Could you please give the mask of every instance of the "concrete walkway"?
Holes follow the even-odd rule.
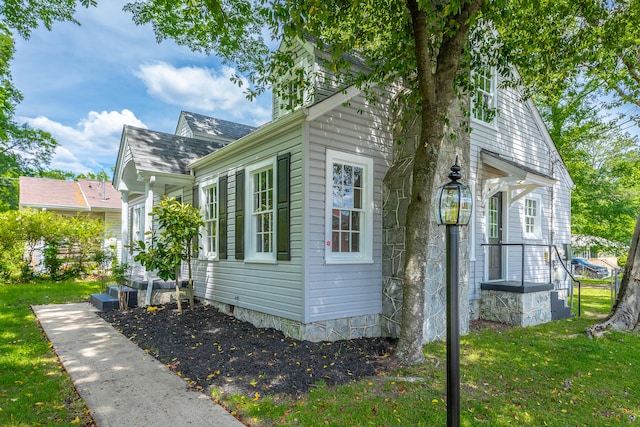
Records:
[[[88,303],[38,306],[32,308],[65,368],[69,373],[80,395],[86,403],[98,427],[189,426],[236,427],[244,425],[202,393],[189,390],[186,382],[122,335],[95,313],[95,309]]]

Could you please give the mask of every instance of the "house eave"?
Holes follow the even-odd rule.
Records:
[[[148,182],[153,180],[155,184],[183,185],[193,184],[194,180],[193,176],[189,174],[175,174],[171,173],[161,172],[150,170],[137,170],[138,177],[138,181]]]
[[[18,207],[27,209],[28,208],[34,209],[49,210],[55,210],[76,211],[80,211],[87,212],[91,211],[91,208],[86,206],[71,206],[63,205],[41,204],[24,204],[20,203]]]

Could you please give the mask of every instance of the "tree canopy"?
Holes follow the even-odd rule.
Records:
[[[576,185],[572,198],[572,233],[602,238],[627,246],[631,240],[634,224],[640,210],[638,178],[639,154],[638,139],[620,129],[624,122],[628,127],[638,120],[640,101],[640,75],[638,71],[640,60],[640,3],[636,0],[621,0],[607,1],[591,0],[576,2],[567,0],[531,2],[527,0],[511,0],[496,22],[506,47],[505,51],[510,61],[517,67],[523,83],[540,107],[553,139],[567,164]]]
[[[31,31],[41,25],[51,30],[54,22],[65,21],[78,22],[73,18],[77,4],[87,7],[97,5],[95,0],[45,0],[25,2],[9,1],[0,3],[0,15],[3,19],[0,23],[0,211],[18,208],[18,177],[22,175],[33,175],[47,167],[57,146],[55,139],[47,132],[32,128],[26,124],[17,123],[14,119],[16,106],[22,101],[23,97],[19,90],[13,85],[10,66],[15,51],[14,32],[26,39],[31,35]]]

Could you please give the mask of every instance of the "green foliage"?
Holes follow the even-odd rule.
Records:
[[[84,217],[67,217],[58,215],[49,211],[40,211],[27,210],[23,211],[9,211],[0,213],[0,273],[6,277],[19,272],[23,280],[28,280],[33,276],[36,265],[35,252],[44,245],[43,252],[45,266],[52,279],[61,279],[68,276],[77,276],[86,272],[95,253],[101,250],[101,245],[104,234],[104,226],[100,220]]]
[[[640,75],[637,69],[640,53],[640,2],[636,0],[618,0],[607,2],[593,0],[574,2],[569,0],[533,2],[526,0],[515,0],[510,2],[496,21],[510,59],[516,65],[525,85],[531,89],[539,106],[543,107],[544,118],[576,184],[572,197],[572,233],[600,237],[628,247],[640,208],[639,159],[638,140],[620,130],[622,124],[629,124],[638,119],[637,109],[640,105]],[[607,110],[626,104],[625,111],[616,121],[615,117],[605,118]],[[635,112],[628,104],[636,106]]]
[[[640,107],[640,75],[637,69],[640,50],[640,0],[618,0],[608,1],[590,0],[578,2],[567,0],[554,1],[548,0],[533,2],[526,0],[513,0],[508,2],[496,22],[507,47],[505,52],[518,68],[527,86],[533,89],[535,93],[547,96],[563,92],[567,82],[595,82],[609,94],[613,96],[612,101],[603,105],[609,107],[629,103]]]
[[[191,260],[195,251],[194,240],[199,234],[200,228],[204,226],[204,222],[198,209],[189,204],[183,204],[175,199],[164,196],[152,210],[150,214],[158,228],[159,232],[155,231],[149,233],[149,240],[134,242],[133,249],[136,254],[133,258],[147,269],[155,271],[158,276],[164,280],[175,280],[177,286],[179,271],[182,261],[186,262],[189,267],[190,302],[193,306],[193,299],[191,275]],[[179,309],[181,308],[178,298]]]
[[[112,280],[119,285],[125,284],[129,277],[131,270],[131,266],[127,263],[114,263],[112,267],[111,272]]]
[[[194,252],[193,239],[199,235],[199,230],[204,224],[199,210],[191,205],[178,202],[175,198],[167,198],[165,195],[151,211],[154,221],[160,231],[150,232],[149,242],[141,241],[135,242],[133,248],[136,253],[134,260],[140,263],[148,269],[156,271],[159,277],[165,280],[176,280],[175,269],[182,262],[190,259]]]
[[[598,237],[618,244],[618,256],[625,252],[631,240],[637,216],[640,211],[640,150],[637,139],[621,131],[617,123],[604,120],[597,110],[597,102],[601,95],[594,83],[568,86],[562,93],[537,97],[539,104],[544,105],[541,110],[550,132],[571,174],[576,186],[572,194],[572,233]]]
[[[21,102],[23,97],[19,90],[13,86],[10,65],[14,55],[15,47],[13,36],[14,31],[25,39],[29,38],[31,31],[41,25],[50,30],[56,21],[69,21],[78,23],[73,17],[78,3],[85,7],[96,6],[96,0],[44,0],[27,2],[17,1],[0,2],[0,15],[3,19],[0,25],[0,212],[18,208],[17,183],[11,180],[22,175],[31,176],[49,165],[52,156],[57,146],[57,141],[48,133],[14,121],[15,107]]]

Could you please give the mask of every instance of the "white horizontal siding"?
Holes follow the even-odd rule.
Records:
[[[479,151],[486,149],[557,180],[552,188],[538,188],[532,193],[541,196],[542,208],[541,239],[524,239],[523,231],[524,208],[522,199],[511,205],[511,192],[505,190],[503,203],[505,207],[503,219],[506,227],[504,238],[504,243],[554,244],[560,247],[570,240],[570,180],[566,168],[560,159],[554,146],[548,145],[545,135],[546,129],[541,128],[528,103],[522,101],[518,92],[511,89],[501,89],[498,94],[498,113],[492,127],[473,121],[471,137],[471,179],[475,185],[475,225],[474,230],[475,247],[473,251],[476,260],[471,266],[470,299],[479,299],[479,284],[486,279],[486,257],[487,249],[480,245],[487,242],[486,229],[486,207],[482,203],[483,182],[487,179],[497,177],[496,171],[482,164]],[[524,276],[528,280],[536,279],[543,271],[548,281],[548,264],[544,258],[548,248],[534,248],[528,247],[526,251],[525,269],[535,277]],[[520,247],[508,247],[506,253],[505,278],[509,280],[522,280],[521,251]]]
[[[308,242],[306,279],[308,292],[306,322],[380,313],[382,301],[382,181],[392,159],[392,140],[385,118],[391,116],[379,106],[367,104],[362,96],[352,99],[349,106],[340,106],[309,124],[308,168],[307,221],[306,237]],[[372,244],[374,262],[370,264],[326,264],[325,259],[325,246],[326,160],[326,153],[328,149],[370,157],[373,161],[373,203],[374,207]]]
[[[208,166],[195,170],[196,186],[203,181],[223,175],[228,175],[228,260],[209,260],[199,259],[195,261],[195,294],[200,297],[290,319],[301,321],[303,317],[304,292],[303,285],[303,193],[303,176],[305,167],[302,152],[302,137],[301,128],[297,128],[287,133],[271,138],[244,151],[238,151],[232,156],[228,156]],[[250,165],[287,152],[291,152],[291,180],[290,184],[291,198],[290,218],[291,260],[272,263],[255,263],[235,259],[235,193],[236,187],[235,172]]]

